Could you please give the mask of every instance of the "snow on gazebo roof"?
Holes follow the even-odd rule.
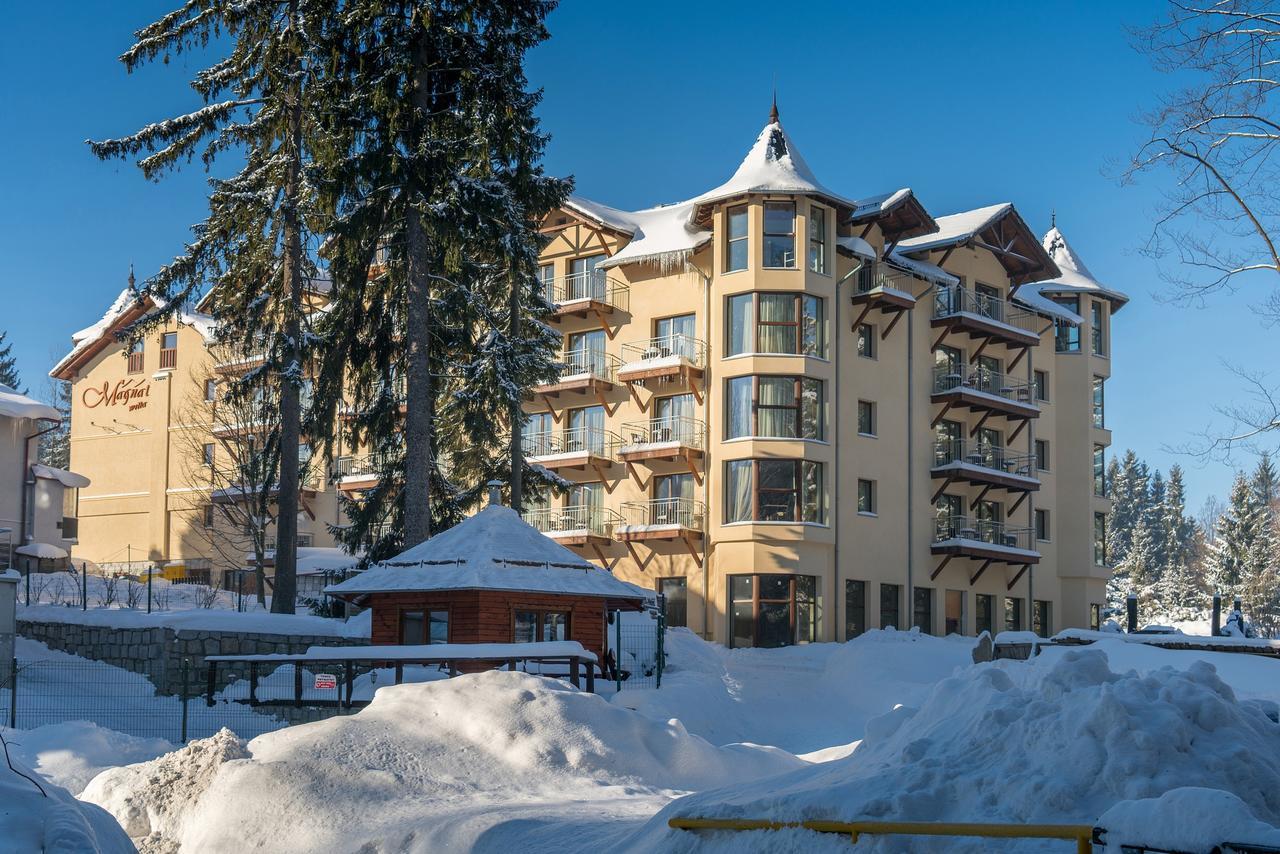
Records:
[[[381,592],[427,591],[486,589],[564,594],[639,601],[643,599],[632,586],[563,547],[525,522],[513,509],[492,503],[478,513],[447,530],[354,577],[325,589],[326,593],[344,596]]]
[[[1101,284],[1088,269],[1062,233],[1055,225],[1044,235],[1043,246],[1059,267],[1060,276],[1034,283],[1038,293],[1055,293],[1062,294],[1095,293],[1108,299],[1113,303],[1112,310],[1117,310],[1129,301],[1128,295]]]
[[[0,384],[0,416],[6,416],[12,418],[61,420],[62,416],[57,409],[35,400],[6,385]]]
[[[44,543],[35,542],[18,546],[14,550],[17,554],[43,560],[54,560],[68,557],[69,552],[59,547]]]

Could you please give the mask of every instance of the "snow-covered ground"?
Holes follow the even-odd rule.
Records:
[[[106,770],[81,795],[112,812],[146,851],[510,851],[847,851],[849,840],[800,831],[711,834],[670,831],[665,822],[674,815],[1047,821],[1109,824],[1118,832],[1154,834],[1139,841],[1195,851],[1202,840],[1264,841],[1280,821],[1280,726],[1270,718],[1280,697],[1280,662],[1263,657],[1165,650],[1105,639],[1088,648],[1049,648],[1030,662],[971,663],[972,640],[873,631],[855,641],[775,650],[726,650],[675,629],[668,636],[669,665],[661,690],[628,690],[611,697],[587,695],[555,681],[517,673],[494,672],[401,686],[377,685],[374,703],[356,715],[267,733],[245,743],[227,732],[141,764]],[[151,758],[169,746],[68,724],[16,734],[15,754],[76,791],[97,767]],[[1001,843],[867,838],[856,851],[1058,851],[1063,841]]]

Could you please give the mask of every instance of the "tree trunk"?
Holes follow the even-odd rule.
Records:
[[[302,253],[301,226],[298,207],[301,187],[302,133],[301,84],[295,75],[289,107],[289,136],[285,143],[289,158],[289,173],[282,202],[283,286],[289,300],[284,312],[285,352],[285,376],[280,384],[280,465],[274,586],[271,609],[273,613],[294,613],[296,596],[297,526],[300,484],[298,451],[301,439],[301,412],[300,389],[303,368],[300,319],[302,308]],[[296,22],[298,15],[298,1],[290,0],[290,18]]]
[[[406,375],[406,411],[404,423],[406,455],[403,501],[403,547],[409,548],[428,539],[431,534],[431,473],[433,464],[434,394],[430,360],[431,308],[430,302],[431,290],[428,238],[420,206],[426,204],[420,176],[410,173],[407,181],[405,240],[407,284]],[[428,122],[431,106],[427,67],[429,60],[425,36],[421,30],[414,36],[413,61],[415,66],[411,102],[419,114],[418,120],[423,126]]]
[[[518,514],[523,510],[523,465],[522,430],[524,419],[521,403],[518,399],[510,404],[509,420],[510,438],[509,442],[510,466],[510,505]],[[513,271],[510,275],[508,310],[509,314],[508,333],[510,341],[514,342],[520,339],[522,331],[521,324],[522,317],[521,284],[520,276]]]

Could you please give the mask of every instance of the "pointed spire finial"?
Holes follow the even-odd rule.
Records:
[[[1056,209],[1051,209],[1051,228],[1056,227]]]
[[[779,115],[777,105],[776,75],[773,89],[773,93],[771,109],[769,120],[771,124],[777,124],[779,121]]]
[[[134,265],[132,261],[130,264],[128,282],[130,291],[136,290],[135,284],[136,282],[134,272]]]

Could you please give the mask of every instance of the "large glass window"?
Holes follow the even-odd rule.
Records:
[[[1051,602],[1044,600],[1034,600],[1032,611],[1032,630],[1038,637],[1049,637],[1052,633],[1052,611]]]
[[[606,333],[599,329],[569,334],[566,339],[565,370],[566,375],[579,374],[589,374],[600,376],[607,376],[606,345]]]
[[[923,634],[933,634],[933,610],[934,590],[930,588],[915,587],[913,597],[913,626],[919,628]]]
[[[975,594],[975,630],[979,635],[984,631],[995,634],[994,622],[995,596],[988,594]]]
[[[744,204],[727,209],[727,219],[726,272],[746,270],[748,266],[748,207]]]
[[[1107,521],[1105,513],[1095,512],[1094,517],[1093,547],[1095,564],[1101,566],[1107,565],[1106,527]]]
[[[1093,356],[1106,356],[1104,328],[1104,314],[1101,301],[1097,300],[1091,300],[1091,342]]]
[[[845,639],[850,640],[860,635],[866,631],[866,582],[858,580],[846,580],[845,591],[845,612],[846,622]]]
[[[606,278],[603,271],[598,266],[608,257],[604,254],[598,254],[588,257],[571,259],[569,263],[569,274],[565,283],[564,301],[568,301],[589,299],[599,301],[605,301],[607,296]]]
[[[731,642],[734,647],[777,647],[800,643],[810,643],[815,639],[818,607],[816,578],[809,576],[796,576],[780,574],[730,575],[729,594],[730,598]]]
[[[1081,343],[1079,327],[1063,320],[1055,320],[1055,348],[1057,352],[1079,352]],[[1055,297],[1053,301],[1079,315],[1079,297]]]
[[[1095,428],[1104,428],[1105,424],[1104,377],[1094,376],[1092,380],[1092,423]]]
[[[449,611],[442,610],[404,611],[400,612],[400,644],[407,645],[437,644],[448,642],[448,633]]]
[[[1093,470],[1094,494],[1101,497],[1106,495],[1105,447],[1102,445],[1094,445],[1092,458]]]
[[[1008,597],[1004,601],[1005,606],[1004,625],[1004,630],[1009,631],[1021,631],[1023,628],[1023,602],[1022,598]]]
[[[816,462],[775,459],[727,461],[726,465],[725,523],[749,521],[826,523],[826,506],[822,465]]]
[[[570,639],[570,616],[567,612],[532,610],[518,610],[515,614],[513,630],[513,642],[518,643],[526,643],[548,641],[561,641]]]
[[[954,378],[954,384],[958,384],[962,377],[964,364],[963,355],[961,351],[953,347],[942,345],[934,352],[935,366],[938,373],[948,375]]]
[[[804,355],[826,358],[826,325],[823,299],[813,296],[785,293],[749,293],[730,296],[727,304],[728,326],[728,356],[748,353]]]
[[[687,314],[672,317],[662,318],[655,322],[655,333],[658,356],[678,355],[691,359],[697,359],[695,331],[696,321],[695,314]]]
[[[823,439],[825,434],[825,412],[822,380],[795,376],[745,376],[732,378],[727,382],[726,437],[730,439],[743,437]]]
[[[549,412],[527,414],[523,429],[523,451],[526,456],[545,456],[554,452],[553,418]]]
[[[570,410],[568,414],[568,425],[566,431],[564,450],[569,453],[586,452],[599,456],[607,453],[606,436],[604,429],[606,412],[603,406],[597,405]]]
[[[809,269],[814,272],[822,274],[828,274],[827,231],[827,210],[812,204],[809,210],[808,226],[809,234]]]
[[[880,588],[880,628],[900,628],[900,613],[901,585],[881,583]]]
[[[764,267],[792,269],[796,267],[795,229],[795,205],[791,202],[766,202],[764,206]]]
[[[658,578],[658,592],[664,597],[665,605],[665,622],[667,627],[687,627],[687,579],[683,577]]]

